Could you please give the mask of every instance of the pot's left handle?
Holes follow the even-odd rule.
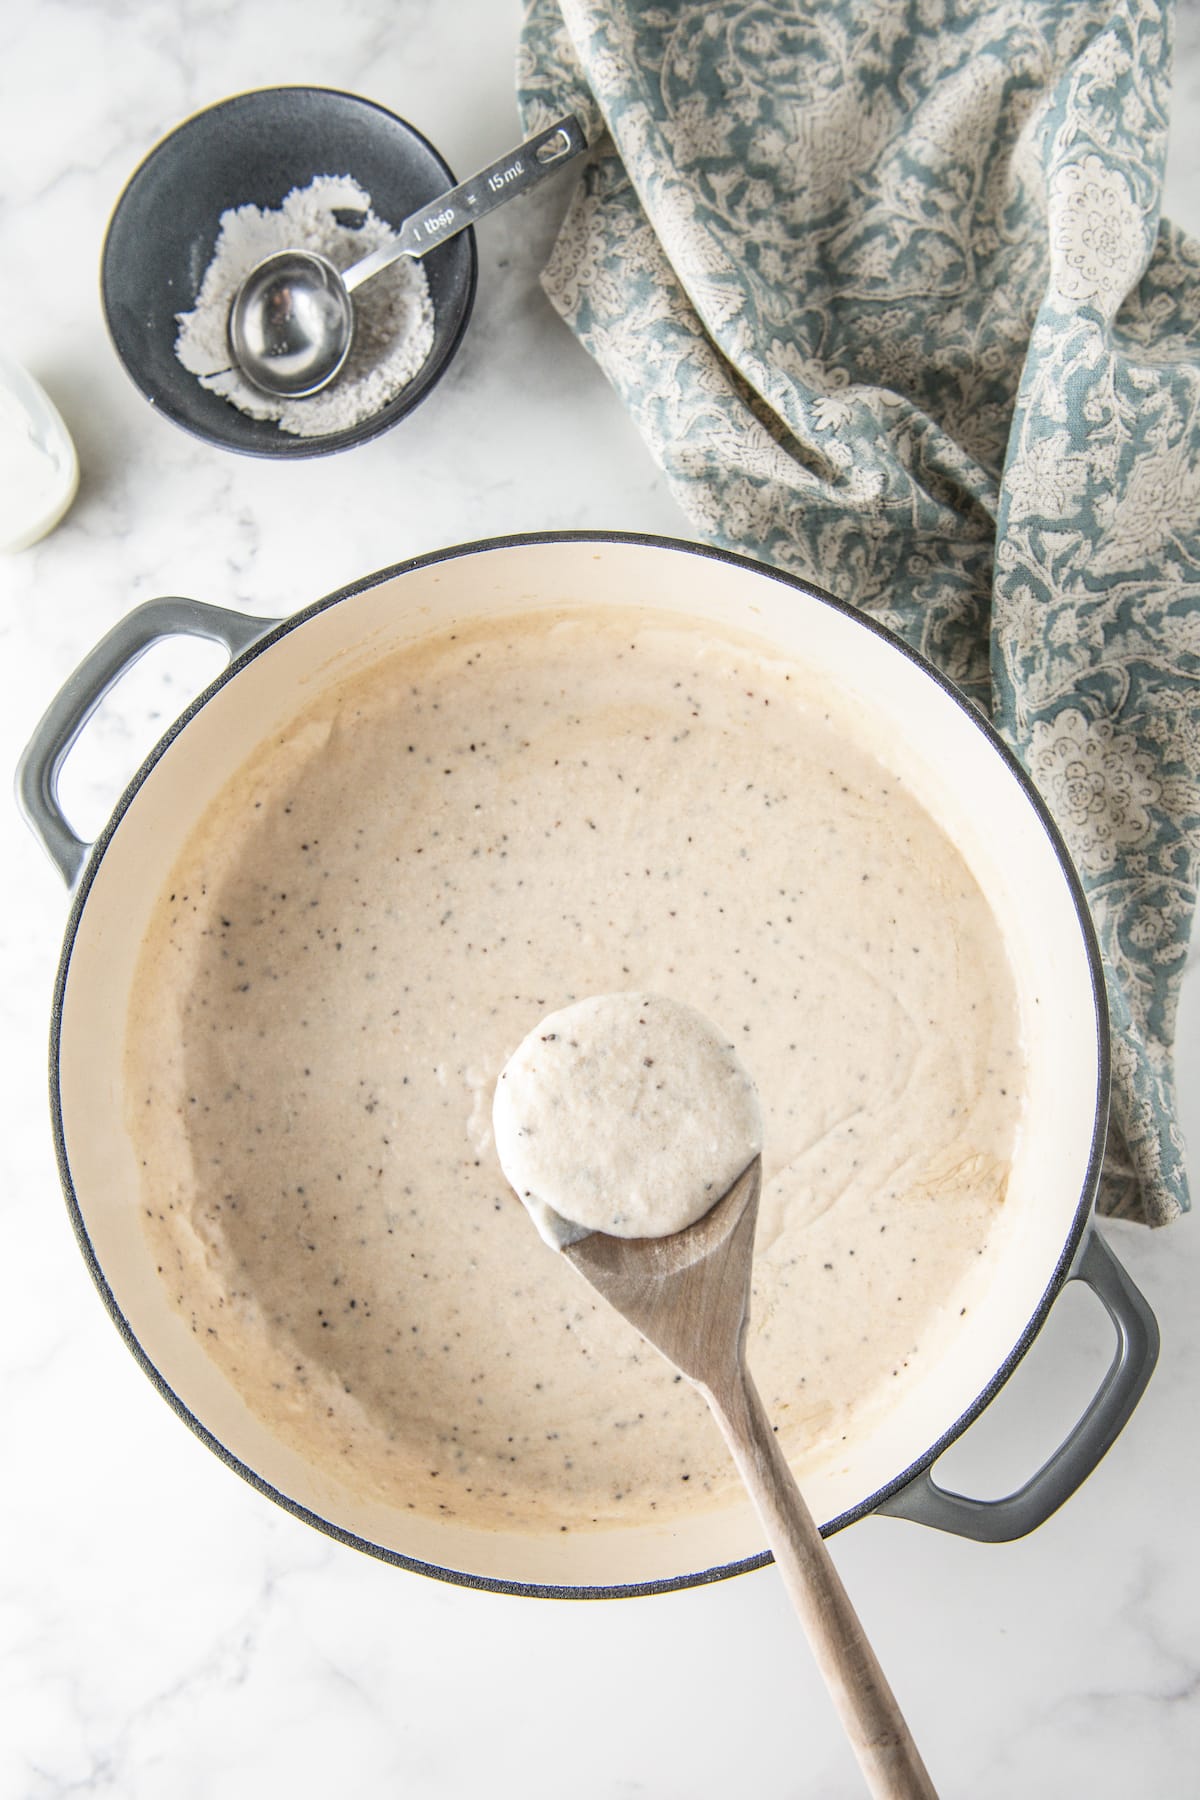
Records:
[[[130,612],[97,643],[68,678],[38,724],[17,766],[16,799],[22,814],[69,886],[75,885],[91,846],[70,827],[58,799],[58,779],[65,759],[103,698],[129,669],[154,644],[177,635],[197,636],[221,644],[233,659],[279,621],[254,617],[186,598],[166,597],[148,601]]]

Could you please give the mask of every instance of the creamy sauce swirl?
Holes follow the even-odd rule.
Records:
[[[400,653],[316,699],[252,757],[199,824],[163,894],[142,952],[127,1035],[128,1126],[144,1175],[144,1221],[172,1300],[250,1406],[294,1448],[362,1494],[488,1527],[585,1529],[724,1502],[738,1483],[702,1400],[556,1257],[544,1254],[500,1169],[490,1127],[490,1097],[512,1047],[545,1012],[590,995],[637,989],[678,999],[723,1023],[760,1094],[765,1144],[749,1354],[765,1402],[799,1468],[832,1455],[947,1347],[1004,1197],[1024,1081],[1015,991],[997,922],[954,846],[874,751],[861,720],[756,640],[633,608],[546,613],[461,627]]]
[[[493,1134],[501,1167],[548,1244],[559,1249],[592,1231],[628,1238],[659,1237],[683,1230],[709,1211],[762,1149],[762,1126],[757,1094],[731,1043],[701,1013],[679,1001],[638,992],[589,997],[546,1017],[524,1039],[502,1070],[493,1102]]]

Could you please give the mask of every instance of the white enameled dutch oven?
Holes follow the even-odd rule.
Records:
[[[206,1443],[255,1486],[324,1531],[397,1564],[468,1584],[539,1594],[622,1594],[699,1583],[767,1560],[748,1503],[660,1527],[646,1521],[593,1534],[482,1532],[358,1498],[275,1439],[248,1409],[171,1305],[142,1232],[134,1155],[123,1125],[122,1037],[135,961],[156,897],[201,813],[254,748],[322,690],[413,640],[476,617],[576,604],[648,605],[751,631],[809,667],[871,718],[892,763],[960,848],[1002,925],[1016,977],[1029,1061],[1029,1096],[1000,1231],[987,1252],[986,1278],[951,1347],[877,1424],[826,1465],[801,1471],[811,1509],[830,1531],[877,1509],[993,1542],[1028,1533],[1070,1495],[1108,1449],[1139,1399],[1158,1353],[1155,1320],[1091,1222],[1107,1117],[1107,1026],[1100,963],[1084,899],[1054,825],[1012,755],[959,693],[893,637],[827,595],[749,561],[689,544],[623,535],[566,533],[498,540],[445,551],[372,576],[277,624],[176,598],[142,605],[95,647],[49,709],[22,761],[17,791],[29,822],[74,891],[55,995],[51,1040],[52,1114],[67,1202],[87,1264],[121,1332],[155,1385]],[[1081,1279],[1099,1294],[1117,1330],[1117,1351],[1100,1389],[1061,1447],[1022,1490],[985,1503],[945,1491],[930,1473],[938,1456],[998,1392],[1070,1279]],[[57,800],[57,771],[99,700],[151,643],[181,632],[218,641],[233,661],[169,731],[135,776],[95,845],[71,831]]]

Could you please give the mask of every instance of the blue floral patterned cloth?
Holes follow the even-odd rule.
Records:
[[[1089,896],[1105,957],[1114,1034],[1113,1114],[1101,1201],[1107,1211],[1162,1224],[1188,1206],[1170,1051],[1200,863],[1200,249],[1159,218],[1170,66],[1170,12],[1162,0],[559,0],[531,0],[521,44],[517,84],[529,128],[575,109],[595,145],[543,279],[547,292],[628,406],[700,536],[807,576],[895,628],[987,710],[1028,767],[1064,832]]]

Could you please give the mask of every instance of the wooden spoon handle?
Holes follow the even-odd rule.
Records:
[[[742,1363],[719,1387],[702,1387],[765,1528],[767,1540],[859,1762],[871,1794],[881,1800],[937,1800],[935,1790],[901,1712],[783,1454],[749,1372]]]

